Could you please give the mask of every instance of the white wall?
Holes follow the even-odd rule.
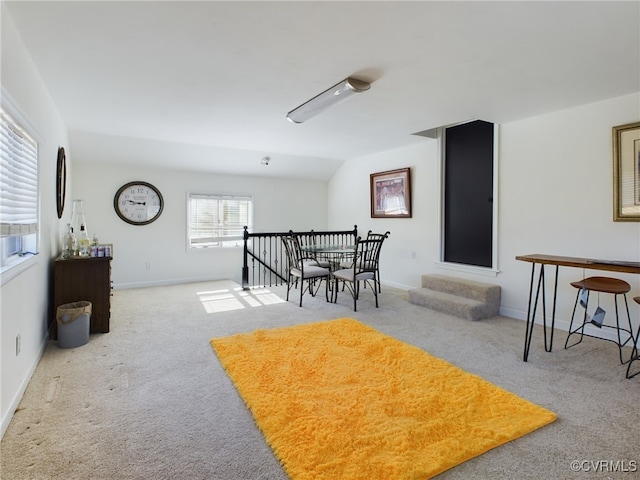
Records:
[[[526,310],[525,293],[528,283],[529,265],[512,260],[516,254],[545,253],[570,256],[640,261],[640,222],[613,222],[613,180],[612,127],[637,121],[640,116],[640,94],[635,94],[504,125],[502,131],[500,186],[501,195],[500,258],[503,288],[502,309],[512,316]],[[567,283],[581,278],[583,271],[565,268],[559,270],[559,316],[569,318],[575,291]],[[640,295],[640,276],[635,275],[586,271],[585,275],[612,275],[627,280],[632,286],[631,296]],[[607,312],[614,314],[609,295],[601,295],[601,303]],[[638,317],[637,305],[631,301],[632,316]]]
[[[340,225],[357,224],[359,233],[364,236],[369,229],[377,233],[392,232],[383,247],[381,258],[381,274],[383,282],[401,288],[412,288],[419,285],[421,275],[427,272],[427,266],[438,260],[439,223],[439,161],[438,144],[436,140],[425,138],[423,143],[355,159],[345,163],[329,183],[328,192],[329,229],[338,229]],[[412,201],[412,218],[370,218],[370,174],[405,167],[411,167]]]
[[[514,256],[533,253],[640,261],[640,222],[613,222],[613,182],[612,127],[637,121],[640,116],[640,94],[634,94],[507,124],[500,126],[498,216],[499,274],[494,277],[442,269],[437,263],[439,256],[439,223],[440,195],[439,156],[436,141],[428,139],[422,144],[356,159],[345,164],[329,182],[329,228],[351,222],[378,231],[392,231],[383,249],[382,282],[411,289],[418,287],[422,273],[440,273],[500,284],[502,288],[501,313],[519,319],[526,319],[530,264],[516,261]],[[369,173],[411,166],[413,197],[413,219],[371,219],[369,212]],[[583,271],[563,267],[560,271],[557,315],[560,327],[566,328],[576,292],[567,283],[582,278]],[[640,275],[611,274],[627,280],[632,286],[631,296],[640,294]],[[601,304],[612,316],[614,311],[609,297],[602,295]],[[638,319],[637,305],[631,302],[632,318]],[[585,275],[599,275],[594,271],[586,271]],[[547,278],[552,281],[552,272],[549,268]],[[411,252],[416,252],[416,259],[411,258]]]
[[[74,190],[76,197],[83,200],[90,236],[97,233],[100,243],[113,243],[112,279],[115,288],[123,288],[227,278],[241,282],[242,248],[209,249],[195,252],[186,252],[186,211],[187,193],[223,193],[252,195],[254,199],[254,232],[274,232],[296,230],[325,229],[327,222],[327,184],[322,182],[224,175],[106,164],[78,161],[74,167]],[[164,210],[158,220],[148,225],[134,226],[123,222],[114,212],[113,201],[115,193],[124,184],[135,179],[151,183],[161,191],[165,202]],[[149,150],[146,155],[153,156],[153,150]],[[146,263],[151,263],[151,269],[146,269]]]
[[[56,244],[63,222],[57,219],[55,195],[57,152],[59,146],[69,147],[66,129],[20,38],[17,34],[3,3],[1,9],[1,38],[2,52],[1,59],[2,85],[8,96],[2,99],[3,103],[9,101],[18,109],[34,132],[39,143],[40,238],[39,255],[29,260],[33,265],[9,281],[4,281],[0,291],[1,301],[0,334],[1,343],[0,360],[0,411],[1,425],[0,436],[4,433],[42,353],[48,337],[47,328],[50,284],[49,275],[51,260],[57,253]],[[21,352],[16,356],[16,335],[21,336]]]

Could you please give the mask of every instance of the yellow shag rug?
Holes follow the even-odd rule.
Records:
[[[295,480],[376,480],[427,479],[500,445],[531,432],[555,420],[555,414],[415,347],[383,334],[353,319],[346,318],[236,335],[210,340],[215,352],[252,413],[259,427],[290,477]]]

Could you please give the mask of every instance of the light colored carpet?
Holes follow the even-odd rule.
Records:
[[[353,319],[345,318],[236,335],[210,340],[216,353],[290,477],[296,480],[353,480],[430,478],[460,463],[548,424],[555,420],[555,414],[406,343],[399,341]]]
[[[150,480],[283,480],[287,477],[228,376],[211,351],[210,338],[343,317],[352,317],[379,331],[424,350],[490,382],[557,413],[557,421],[437,475],[437,480],[500,479],[539,479],[633,478],[633,474],[594,473],[586,463],[578,463],[582,471],[572,471],[572,462],[639,461],[637,434],[640,428],[640,376],[626,381],[615,344],[591,339],[566,351],[562,348],[565,332],[557,331],[554,352],[544,353],[541,328],[535,328],[529,363],[522,362],[525,322],[499,317],[472,322],[407,303],[407,292],[383,286],[379,309],[375,308],[371,291],[362,290],[357,312],[353,312],[350,295],[340,295],[337,304],[327,304],[322,295],[315,298],[305,295],[302,309],[293,301],[284,303],[286,291],[282,287],[243,293],[235,283],[222,281],[183,285],[113,291],[110,334],[92,334],[89,343],[76,349],[58,349],[54,341],[50,344],[0,445],[0,474],[3,480]]]

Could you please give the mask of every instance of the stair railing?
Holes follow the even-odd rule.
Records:
[[[281,237],[290,235],[292,231],[263,233],[252,233],[248,231],[248,227],[245,225],[243,235],[244,244],[243,249],[242,284],[243,290],[259,287],[283,285],[287,283],[289,268],[285,249]],[[354,244],[357,237],[357,225],[352,230],[334,231],[325,231],[293,232],[297,235],[312,236],[316,244],[335,244],[339,245]]]

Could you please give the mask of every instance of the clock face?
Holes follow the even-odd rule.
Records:
[[[116,212],[121,219],[126,222],[135,225],[146,225],[156,220],[160,215],[163,209],[164,203],[163,198],[159,190],[151,184],[140,181],[135,181],[123,185],[117,192],[114,198],[114,207]]]

